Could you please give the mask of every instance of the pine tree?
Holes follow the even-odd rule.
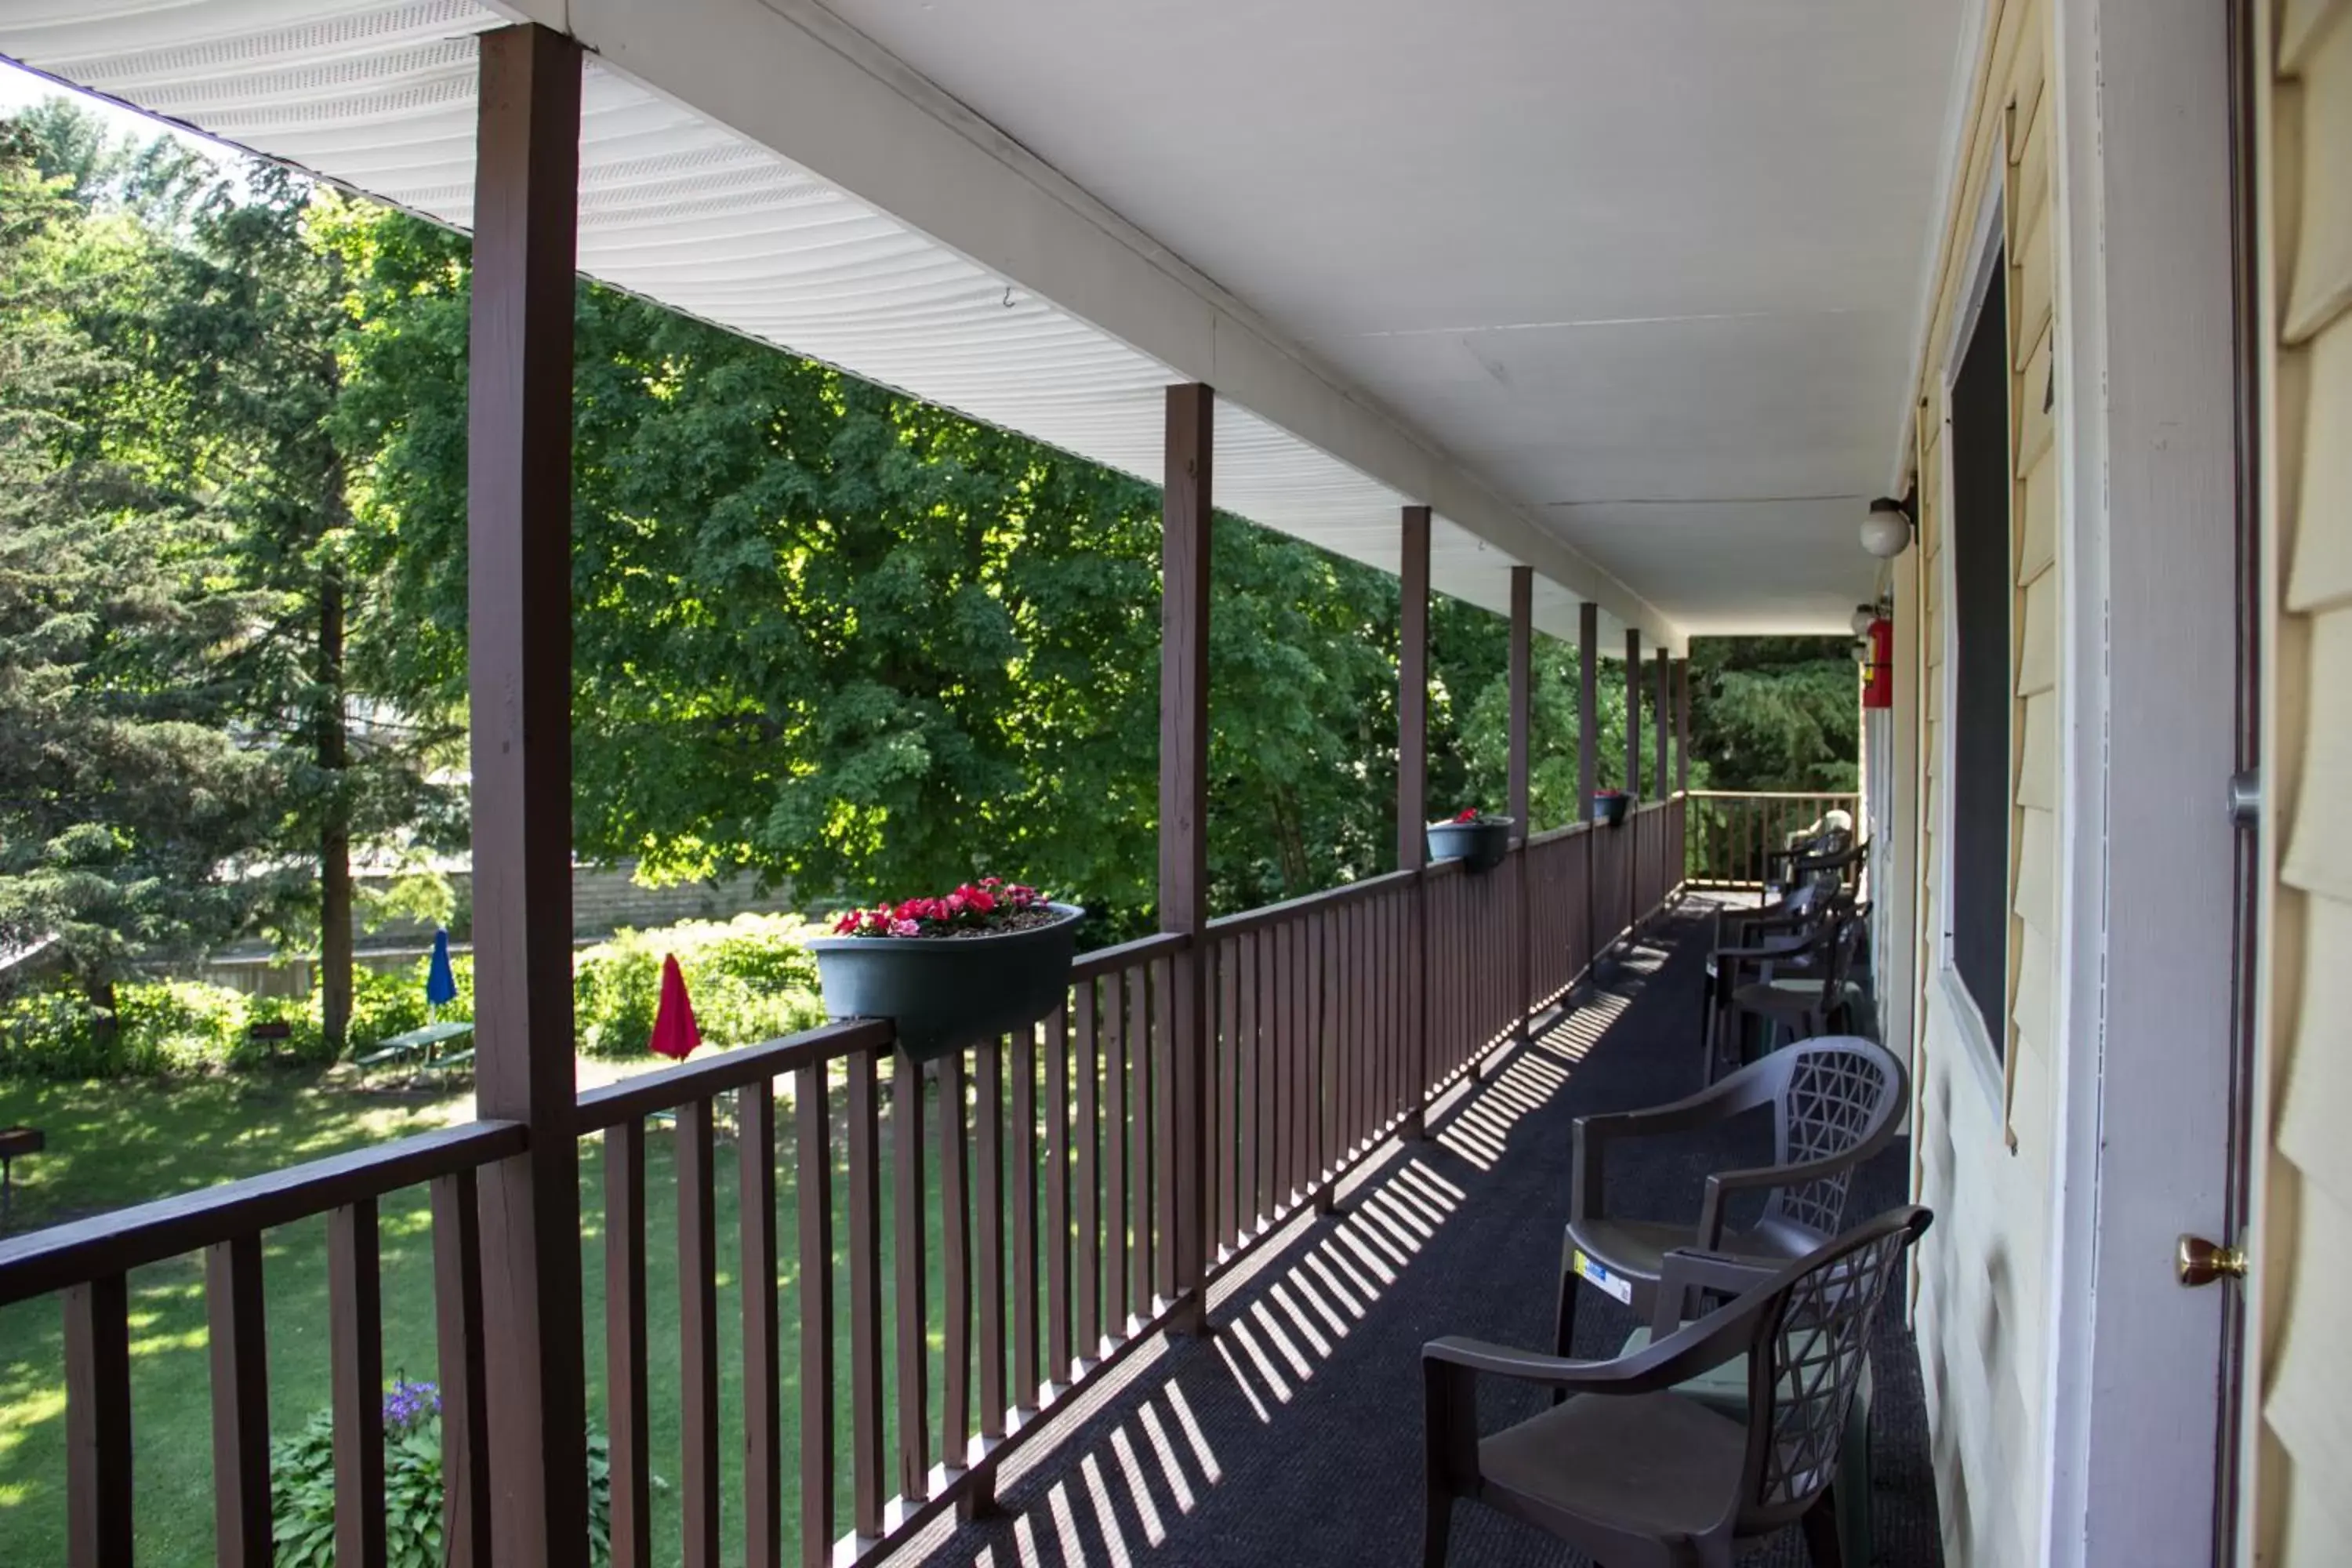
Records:
[[[156,944],[202,945],[240,931],[276,889],[248,856],[277,808],[278,782],[268,756],[240,741],[226,667],[247,635],[253,605],[232,584],[217,530],[153,493],[134,467],[110,455],[90,427],[93,405],[108,396],[117,369],[75,323],[75,311],[94,286],[132,289],[143,284],[134,258],[92,254],[79,210],[37,170],[29,136],[0,121],[0,943],[57,942],[69,969],[100,999],[136,954]]]

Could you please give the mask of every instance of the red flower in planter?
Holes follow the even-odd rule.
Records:
[[[1480,814],[1475,806],[1465,808],[1452,819],[1456,824],[1469,824],[1477,821]]]
[[[906,938],[947,936],[961,932],[986,932],[1013,925],[1034,925],[1037,921],[1021,919],[1045,910],[1049,901],[1034,889],[992,876],[959,886],[944,897],[917,897],[867,910],[848,910],[834,920],[832,932],[844,936]]]

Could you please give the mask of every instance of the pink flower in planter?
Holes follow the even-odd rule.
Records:
[[[1034,888],[990,876],[961,885],[944,897],[916,897],[866,910],[850,910],[837,916],[831,926],[834,934],[866,938],[929,938],[993,931],[1012,922],[1022,928],[1038,923],[1034,920],[1015,920],[1047,910],[1049,901]]]

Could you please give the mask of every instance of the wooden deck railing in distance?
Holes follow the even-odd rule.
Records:
[[[1692,791],[1687,795],[1681,876],[1695,888],[1759,889],[1767,879],[1769,853],[1783,849],[1790,835],[1818,823],[1830,809],[1843,810],[1859,823],[1860,797],[1854,793],[1747,792]]]

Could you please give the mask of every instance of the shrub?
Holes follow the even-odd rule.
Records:
[[[80,1079],[193,1070],[239,1064],[249,1058],[247,998],[230,988],[188,981],[123,984],[115,988],[115,1008],[110,1016],[79,991],[53,990],[12,997],[0,1006],[0,1073],[18,1077]]]
[[[434,1384],[396,1379],[384,1403],[386,1545],[391,1568],[438,1568],[443,1562],[442,1414]],[[334,1559],[333,1411],[317,1411],[296,1434],[271,1446],[272,1526],[278,1568],[332,1568]],[[592,1562],[609,1561],[610,1485],[608,1447],[604,1435],[592,1429],[587,1439]]]
[[[322,1064],[332,1058],[327,1049],[320,1008],[316,997],[254,996],[248,999],[248,1039],[232,1065],[240,1067],[256,1066],[273,1059],[289,1058],[303,1063]],[[251,1039],[251,1028],[283,1025],[288,1032],[283,1038]]]
[[[120,1041],[101,1031],[100,1013],[79,993],[43,991],[8,997],[0,1006],[0,1075],[67,1079],[100,1077],[120,1070]]]
[[[643,931],[628,931],[579,954],[575,962],[575,1030],[583,1054],[625,1059],[644,1054],[653,1027],[663,955],[675,953],[691,994],[700,1035],[709,1045],[723,1047],[752,1044],[810,1028],[824,1021],[814,960],[803,943],[817,929],[785,916],[745,914],[728,921],[695,921]]]
[[[396,971],[379,972],[362,969],[354,974],[352,1010],[347,1031],[348,1049],[360,1053],[388,1037],[424,1026],[429,1020],[424,988],[430,958],[422,957]],[[470,1020],[473,1016],[473,976],[471,954],[453,955],[452,969],[457,990],[456,999],[439,1008],[437,1016],[446,1020]],[[315,989],[309,1004],[313,1021],[320,1017],[320,998]]]
[[[247,1038],[247,996],[228,988],[198,982],[174,980],[151,984],[122,984],[116,989],[116,1024],[127,1058],[124,1070],[142,1074],[225,1067],[240,1055]]]
[[[310,1063],[327,1062],[320,992],[304,998],[252,997],[221,985],[176,980],[119,985],[114,1028],[79,991],[53,990],[0,999],[0,1076],[73,1079],[254,1066],[286,1058]],[[664,954],[676,953],[689,986],[702,1038],[719,1048],[753,1044],[813,1027],[824,1021],[814,963],[803,942],[821,929],[788,917],[746,914],[728,921],[698,921],[619,935],[579,954],[575,962],[575,1028],[583,1053],[626,1059],[642,1055],[651,1032]],[[426,957],[393,971],[356,970],[345,1054],[363,1055],[384,1039],[425,1026]],[[437,1011],[442,1019],[469,1020],[475,1016],[472,955],[457,954],[451,963],[458,994]],[[257,1025],[285,1025],[285,1038],[253,1039]]]

